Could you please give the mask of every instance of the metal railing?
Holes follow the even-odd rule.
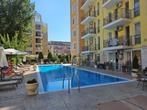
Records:
[[[81,21],[82,21],[88,17],[96,17],[96,11],[92,11],[87,13],[82,17]]]
[[[87,28],[86,31],[85,30],[82,34],[82,36],[84,36],[88,34],[96,34],[96,28]]]
[[[132,44],[132,38],[130,37],[127,38],[123,37],[120,37],[111,39],[108,40],[104,40],[103,43],[104,48],[108,47],[119,46],[131,46]]]
[[[74,79],[78,80],[77,81],[78,87],[78,92],[80,92],[80,78],[78,73],[75,69],[73,73],[72,71],[72,74],[64,73],[63,76],[62,89],[64,89],[64,83],[66,78],[68,81],[68,86],[67,84],[68,88],[68,92],[70,95],[71,91],[71,84]]]
[[[84,46],[82,47],[82,51],[95,51],[96,49],[96,47],[92,45],[88,45],[90,46]]]
[[[109,0],[103,0],[103,4],[104,4]]]
[[[124,8],[122,8],[118,9],[118,10],[108,14],[108,16],[106,16],[103,20],[103,25],[106,25],[121,18],[125,18],[130,19],[131,17],[131,10],[128,10]]]
[[[82,7],[84,5],[87,0],[82,0],[81,5]]]

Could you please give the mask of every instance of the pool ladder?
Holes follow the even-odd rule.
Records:
[[[73,78],[76,77],[78,82],[78,92],[80,92],[80,79],[78,74],[76,70],[72,75],[68,75],[67,73],[63,74],[63,80],[62,87],[64,90],[64,84],[66,76],[67,76],[68,82],[68,92],[70,95],[71,89],[71,85],[70,87],[72,80],[73,82]]]

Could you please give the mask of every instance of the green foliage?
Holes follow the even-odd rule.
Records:
[[[135,69],[139,69],[139,65],[137,56],[135,55],[133,59],[133,68]]]
[[[38,56],[38,59],[43,59],[44,57],[43,58],[43,53],[41,51]]]
[[[58,55],[59,62],[64,62],[65,61],[64,56],[65,55]]]
[[[51,52],[49,52],[47,57],[49,62],[52,61],[53,56],[52,56]]]
[[[11,41],[10,38],[8,34],[3,36],[1,35],[0,34],[0,38],[3,43],[4,48],[14,48],[18,50],[22,50],[22,51],[27,49],[25,48],[27,48],[30,41],[30,37],[28,36],[23,36],[20,40],[18,34],[15,34],[15,35]]]
[[[32,27],[32,21],[34,13],[34,3],[31,3],[30,0],[0,0],[0,29],[0,33],[3,37],[5,36],[9,36],[8,42],[13,40],[14,37],[14,40],[17,32],[18,36],[17,34],[17,40],[22,41],[24,40],[23,37],[29,35],[30,35]],[[0,38],[0,43],[4,44],[3,43],[3,42]]]

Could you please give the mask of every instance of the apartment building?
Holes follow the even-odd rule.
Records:
[[[80,8],[80,2],[82,1],[76,0],[72,0],[70,1],[71,9],[70,7],[71,21],[70,19],[71,23],[71,60],[78,64],[79,64],[79,60],[82,47],[84,41],[80,38],[81,36],[80,37],[82,26],[81,24],[80,26],[80,15],[81,17]]]
[[[33,23],[32,30],[32,35],[31,44],[28,50],[29,53],[33,55],[38,55],[39,52],[42,52],[44,56],[47,56],[48,52],[48,29],[47,24],[43,23],[43,21],[41,15],[37,12],[35,12]]]
[[[123,65],[124,66],[131,66],[135,55],[138,57],[139,63],[142,67],[143,68],[147,66],[147,60],[146,56],[147,52],[147,33],[146,29],[147,23],[147,1],[145,0],[74,0],[79,2],[78,6],[74,4],[73,0],[71,0],[71,19],[73,19],[72,13],[74,8],[72,7],[80,7],[76,9],[79,9],[76,16],[78,16],[76,20],[80,22],[78,28],[76,28],[76,31],[79,31],[79,35],[77,35],[77,38],[79,38],[78,45],[80,41],[84,41],[84,45],[79,45],[81,49],[79,53],[80,53],[80,60],[81,64],[91,65],[95,63],[103,64],[108,62],[112,64],[113,65],[113,69],[117,70],[121,70]],[[72,26],[73,24],[71,22],[71,33],[72,31]],[[75,41],[71,40],[72,44]],[[70,39],[74,38],[72,35]]]
[[[49,41],[48,44],[49,52],[53,53],[51,54],[62,55],[70,55],[70,42],[54,41]]]

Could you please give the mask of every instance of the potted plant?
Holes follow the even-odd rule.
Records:
[[[131,74],[132,74],[132,77],[137,77],[138,71],[139,71],[138,68],[139,70],[139,65],[137,56],[135,55],[133,59],[133,66]]]
[[[37,95],[38,91],[38,83],[36,79],[31,79],[33,80],[28,80],[26,84],[26,90],[28,95]]]

